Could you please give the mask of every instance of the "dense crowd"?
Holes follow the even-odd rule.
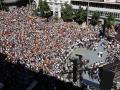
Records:
[[[45,19],[41,18],[42,17],[33,16],[33,11],[28,5],[27,7],[23,7],[12,10],[7,12],[3,11],[0,12],[0,37],[0,52],[4,53],[8,55],[8,59],[10,62],[17,63],[15,62],[25,63],[27,67],[38,71],[40,67],[41,68],[45,69],[45,71],[59,73],[55,71],[57,70],[52,70],[58,68],[59,70],[57,71],[61,70],[61,68],[59,68],[60,63],[62,66],[63,61],[69,53],[72,48],[77,41],[82,40],[84,41],[88,39],[86,38],[96,39],[96,34],[93,34],[91,30],[83,28],[75,23],[60,23],[46,22]],[[88,33],[91,33],[91,34],[88,35]]]
[[[96,49],[96,45],[99,41],[98,35],[99,29],[92,29],[87,27],[83,27],[74,22],[69,22],[55,23],[51,21],[46,23],[46,19],[36,16],[34,16],[34,12],[32,8],[28,6],[26,7],[17,8],[7,12],[4,11],[0,11],[0,52],[8,55],[7,60],[10,62],[15,63],[20,62],[21,64],[25,64],[26,67],[33,70],[38,71],[42,68],[45,72],[54,76],[58,76],[62,70],[66,59],[72,51],[73,50],[75,45],[77,45],[80,47],[88,47],[86,48],[95,50]],[[120,43],[118,42],[114,42],[110,44],[111,43],[107,42],[104,45],[106,44],[109,52],[113,54],[112,52],[116,53],[114,55],[120,56]],[[114,50],[111,49],[115,48],[114,49]]]
[[[114,62],[116,60],[120,60],[120,42],[119,41],[116,41],[112,42],[108,42],[106,43],[107,45],[108,57],[106,59],[107,62]]]

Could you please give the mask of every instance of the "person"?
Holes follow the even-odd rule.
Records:
[[[46,23],[44,18],[43,18],[36,16],[32,16],[33,12],[32,8],[30,9],[29,6],[25,7],[17,8],[11,11],[6,12],[4,11],[0,11],[0,28],[1,26],[0,35],[0,48],[1,53],[5,53],[9,55],[9,59],[8,61],[12,63],[17,63],[18,57],[20,61],[20,64],[24,64],[28,68],[32,68],[37,71],[42,68],[43,69],[49,71],[47,72],[52,72],[51,74],[57,77],[60,73],[59,74],[56,72],[62,72],[61,68],[66,65],[65,64],[67,59],[71,54],[71,53],[74,49],[74,48],[77,42],[79,46],[83,48],[84,47],[90,49],[89,44],[92,48],[96,47],[94,43],[98,43],[99,39],[97,35],[98,31],[93,33],[93,29],[91,28],[83,28],[79,25],[74,22],[67,22],[57,23],[51,22],[51,21]],[[106,40],[106,48],[109,53],[108,57],[109,56],[114,55],[110,53],[117,53],[115,54],[118,58],[120,55],[120,49],[119,47],[120,43],[116,41],[111,44],[107,41]],[[52,63],[46,64],[47,63],[43,63],[45,59],[43,58],[48,56],[51,57],[48,61],[55,61]],[[103,53],[101,53],[99,57],[102,57]],[[113,50],[118,52],[113,52],[112,49],[115,49]],[[50,68],[49,66],[48,68],[49,64],[51,64]],[[116,48],[116,43],[118,44]]]
[[[98,52],[98,57],[102,58],[101,57],[103,56],[103,52]]]

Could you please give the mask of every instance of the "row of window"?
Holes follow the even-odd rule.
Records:
[[[108,12],[98,11],[101,17],[102,16],[107,16],[111,14],[112,15],[116,18],[120,18],[120,13],[114,13]],[[96,11],[89,11],[89,15],[94,15],[92,14]],[[77,9],[73,9],[76,11],[77,11]]]
[[[101,17],[102,16],[107,16],[111,14],[112,15],[116,18],[120,18],[120,13],[115,13],[107,12],[103,12],[99,11]],[[95,11],[89,11],[89,13],[91,16],[94,12]]]
[[[62,0],[57,1],[59,0],[48,0],[48,2],[60,3],[64,3],[63,2]]]
[[[115,9],[120,9],[120,5],[118,4],[111,4],[113,3],[110,4],[104,3],[90,2],[89,1],[89,6],[94,7],[106,8]],[[88,4],[88,2],[78,1],[71,1],[71,4],[76,5],[87,6]]]

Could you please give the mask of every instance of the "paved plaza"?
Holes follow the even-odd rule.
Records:
[[[105,51],[103,47],[101,45],[102,42],[104,42],[103,38],[99,43],[95,43],[97,44],[98,44],[98,45],[95,51],[94,50],[90,50],[86,48],[82,48],[76,47],[74,51],[72,53],[71,57],[73,57],[77,58],[76,54],[82,55],[84,60],[85,59],[86,59],[90,61],[89,64],[93,64],[100,61],[105,62],[105,58],[107,57],[107,51]],[[103,52],[103,53],[102,57],[99,57],[98,54],[99,52]]]
[[[104,63],[108,53],[107,52],[107,51],[103,49],[105,48],[101,45],[104,41],[102,38],[99,43],[96,43],[96,48],[95,46],[96,50],[95,51],[93,50],[87,49],[86,47],[82,48],[83,47],[80,48],[77,46],[76,45],[70,57],[71,58],[77,58],[78,60],[78,56],[76,56],[76,54],[84,56],[81,58],[84,60],[89,60],[89,63],[87,64],[88,66],[92,65],[97,62],[103,62]],[[95,79],[89,78],[91,77],[87,74],[89,73],[83,73],[83,75],[82,75],[84,80],[87,84],[90,83],[90,85],[94,85],[97,84],[95,85],[99,84],[99,81]],[[80,85],[79,78],[76,83],[75,81],[75,85],[79,86]],[[98,53],[99,53],[102,52],[102,57],[99,57]],[[70,61],[69,63],[69,59],[67,63],[69,66]],[[66,75],[64,75],[64,78],[68,76]],[[70,81],[72,80],[70,79],[69,79]]]

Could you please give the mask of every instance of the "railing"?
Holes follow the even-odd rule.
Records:
[[[89,10],[89,15],[92,15],[95,11],[99,12],[101,17],[104,18],[110,14],[111,14],[118,20],[120,20],[119,17],[120,19],[120,9],[114,9],[106,8],[92,7],[90,5]],[[87,7],[88,6],[77,5],[72,5],[72,6],[74,10],[78,10],[79,8],[79,6],[81,6],[85,11]]]
[[[120,18],[120,13],[116,13],[104,12],[98,12],[100,13],[100,17],[104,18],[108,16],[110,14],[111,14],[116,18]],[[89,16],[92,16],[95,11],[89,11]]]

